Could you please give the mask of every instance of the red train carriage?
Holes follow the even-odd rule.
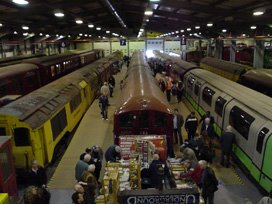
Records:
[[[119,144],[119,136],[126,135],[166,135],[168,147],[168,154],[172,154],[173,117],[172,111],[170,106],[157,84],[144,57],[143,53],[135,53],[132,57],[130,66],[124,81],[124,87],[122,90],[122,98],[120,99],[120,103],[114,115],[114,127],[115,143]]]

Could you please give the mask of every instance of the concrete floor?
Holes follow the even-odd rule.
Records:
[[[73,138],[53,176],[48,184],[51,194],[51,203],[56,204],[71,204],[71,196],[73,192],[73,187],[75,183],[74,169],[80,154],[84,151],[86,147],[94,145],[100,145],[104,151],[113,143],[113,114],[115,110],[118,99],[120,95],[119,83],[126,71],[124,67],[122,71],[115,76],[116,80],[116,86],[114,92],[114,97],[110,99],[109,116],[109,120],[105,121],[101,119],[100,111],[98,105],[98,100],[94,101],[94,102],[86,113],[77,129]],[[250,183],[241,171],[237,168],[222,169],[217,163],[215,158],[215,164],[212,166],[215,170],[217,176],[220,181],[219,189],[215,194],[215,204],[237,204],[250,203],[254,204],[258,202],[262,196],[254,185]],[[171,104],[174,108],[178,108],[185,118],[190,112],[184,103],[176,103],[175,99],[172,98]],[[104,173],[102,169],[101,176],[102,177]],[[104,168],[105,163],[104,161],[103,166]]]

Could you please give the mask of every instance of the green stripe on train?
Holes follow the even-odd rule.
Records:
[[[271,164],[272,146],[272,136],[271,134],[268,138],[268,142],[267,140],[265,147],[266,146],[264,154],[263,166],[262,170],[265,175],[262,175],[260,181],[260,185],[268,192],[270,192],[272,189],[272,171]],[[266,175],[268,176],[265,176]]]

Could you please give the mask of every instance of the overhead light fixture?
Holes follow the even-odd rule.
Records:
[[[89,29],[90,28],[94,28],[94,25],[92,24],[88,24]]]
[[[40,36],[43,36],[43,33],[39,33]]]
[[[25,30],[29,30],[29,27],[27,26],[22,26],[22,29]]]
[[[195,29],[200,29],[200,26],[195,26]]]
[[[191,31],[191,28],[188,28],[185,30],[190,31]]]
[[[201,35],[203,33],[200,32],[197,34]]]
[[[56,37],[59,37],[58,33],[57,35],[56,33]]]
[[[182,37],[186,36],[184,35],[183,33]]]
[[[69,38],[72,36],[68,35],[68,39]]]
[[[146,11],[143,13],[147,16],[151,16],[153,13],[153,11]]]
[[[149,22],[149,19],[146,19],[146,22]]]
[[[13,34],[16,34],[14,35],[18,34],[17,31],[14,31]]]
[[[257,11],[253,12],[254,17],[255,16],[259,16],[264,14],[264,12],[262,11]]]
[[[251,26],[250,28],[253,30],[257,28],[256,26]]]
[[[107,30],[106,33],[110,33],[111,32]]]
[[[179,31],[175,31],[175,33],[179,33]]]
[[[27,33],[23,33],[23,36],[27,36],[29,34]]]
[[[29,4],[29,2],[25,0],[12,0],[12,2],[20,5],[25,5]]]
[[[101,27],[96,27],[96,30],[101,30]]]
[[[80,19],[76,19],[75,22],[78,24],[82,24],[84,22]]]
[[[185,30],[180,30],[181,33],[185,32],[183,31]]]
[[[171,32],[171,34],[176,34],[173,32]]]
[[[245,35],[247,34],[242,34],[243,37],[247,36]]]
[[[140,31],[143,32],[145,30],[141,28]]]
[[[89,35],[89,37],[92,37],[92,35]]]
[[[228,31],[226,29],[222,29],[222,32],[225,33]]]
[[[189,35],[190,36],[192,36],[191,32]]]
[[[50,37],[50,35],[48,34],[44,35],[47,37]]]
[[[4,24],[0,23],[0,27],[4,26],[2,25]]]
[[[83,36],[82,32],[81,34],[80,32],[79,36]]]
[[[160,0],[150,0],[150,2],[160,2]]]
[[[56,12],[53,14],[57,17],[64,17],[64,13],[60,12]]]
[[[207,23],[208,28],[209,27],[212,27],[213,25],[213,23]]]
[[[86,34],[83,36],[87,37],[89,35]]]

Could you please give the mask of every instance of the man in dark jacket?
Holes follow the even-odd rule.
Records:
[[[202,173],[200,185],[202,189],[202,195],[205,204],[213,204],[214,202],[214,194],[218,189],[218,181],[212,168],[211,168],[207,166],[207,162],[204,160],[200,160],[199,163],[200,167],[203,171]]]
[[[198,124],[198,120],[195,115],[195,112],[191,112],[189,116],[187,116],[185,124],[185,128],[188,134],[188,141],[189,141],[195,137],[195,135],[197,128]]]
[[[226,130],[222,135],[220,139],[221,149],[221,162],[220,162],[222,166],[224,166],[228,168],[230,163],[230,155],[232,148],[232,144],[236,143],[235,142],[235,136],[233,132],[232,133],[232,128],[230,125],[226,127]],[[225,162],[225,155],[227,159],[226,160],[226,165]]]
[[[120,146],[114,145],[110,146],[106,151],[105,154],[105,158],[108,163],[108,161],[112,162],[116,162],[116,161],[121,159],[121,150]]]
[[[109,103],[108,98],[106,95],[101,95],[99,99],[99,104],[101,111],[103,121],[104,119],[108,120],[107,112]]]
[[[47,183],[47,178],[46,173],[43,167],[39,166],[36,160],[33,160],[31,170],[29,174],[29,185],[31,185],[39,187],[45,187]]]
[[[173,126],[175,141],[176,145],[178,143],[178,139],[177,134],[179,137],[179,144],[182,145],[183,143],[183,141],[181,129],[184,122],[183,116],[180,114],[179,113],[178,109],[175,109],[174,111]]]
[[[210,117],[206,117],[204,120],[203,124],[202,122],[201,133],[203,136],[206,144],[209,145],[210,148],[212,148],[212,141],[215,137],[215,133],[213,125],[211,122],[211,118]]]

